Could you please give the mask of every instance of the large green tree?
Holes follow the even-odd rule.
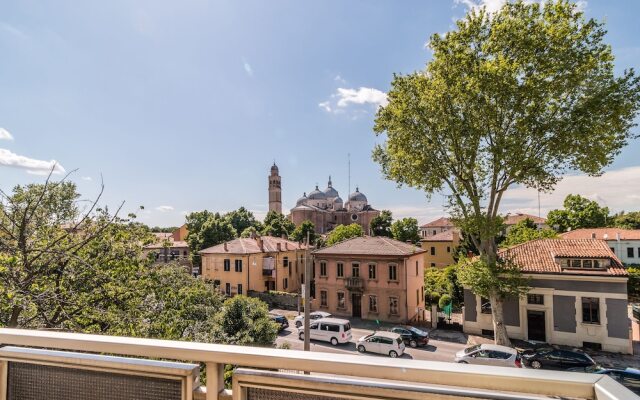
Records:
[[[537,239],[546,238],[556,238],[557,234],[554,230],[549,228],[539,229],[537,227],[533,220],[526,218],[510,228],[506,235],[504,240],[500,243],[501,247],[507,247]]]
[[[188,232],[186,240],[189,246],[190,251],[193,263],[199,266],[201,262],[199,251],[204,249],[236,238],[238,234],[228,219],[222,216],[218,213],[214,213],[204,210],[187,215],[186,222]]]
[[[408,217],[410,218],[405,218],[396,221],[392,224],[391,229],[392,235],[394,239],[404,242],[418,243],[420,239],[417,219]]]
[[[579,195],[568,194],[563,203],[564,209],[557,209],[549,212],[547,218],[547,224],[560,232],[564,232],[582,228],[594,228],[607,226],[607,221],[610,210],[606,207],[601,207],[596,201],[590,200]]]
[[[349,225],[339,225],[332,230],[327,236],[326,245],[329,246],[348,239],[356,237],[360,237],[364,235],[364,232],[362,228],[359,224],[353,223]]]
[[[224,218],[231,224],[237,233],[239,235],[245,231],[248,228],[252,227],[260,230],[262,227],[260,222],[256,220],[254,214],[248,210],[244,207],[241,207],[236,210],[224,214]]]
[[[277,336],[278,328],[277,324],[270,318],[268,308],[266,304],[258,299],[239,295],[225,301],[221,310],[216,316],[213,328],[209,334],[211,339],[205,341],[214,341],[220,343],[247,345],[269,346],[273,344]]]
[[[611,222],[613,226],[624,229],[640,229],[640,211],[625,212],[623,211],[614,215]]]
[[[261,233],[264,235],[268,235],[276,237],[280,237],[284,235],[287,237],[293,233],[296,228],[292,221],[282,214],[275,211],[269,211],[266,216],[263,222],[263,227]]]
[[[311,244],[315,243],[317,236],[315,232],[315,227],[313,223],[309,220],[305,220],[297,227],[294,230],[291,234],[290,237],[291,240],[299,242],[306,242],[307,238],[309,239],[309,243]]]
[[[370,223],[370,228],[373,236],[381,236],[392,237],[392,232],[391,228],[393,220],[391,211],[387,210],[382,210],[380,214],[372,219]]]
[[[499,11],[491,14],[484,9],[473,10],[456,23],[455,29],[443,35],[434,34],[429,41],[432,57],[424,71],[394,76],[388,96],[388,104],[378,110],[374,129],[377,134],[386,134],[386,140],[375,148],[373,155],[387,178],[431,193],[446,192],[449,196],[455,223],[468,234],[480,253],[478,259],[462,261],[460,281],[491,301],[496,343],[510,343],[504,323],[503,304],[505,298],[518,295],[528,289],[516,267],[497,258],[497,240],[502,222],[498,213],[504,193],[515,184],[550,192],[568,169],[598,176],[634,135],[630,132],[640,104],[640,85],[634,71],[625,71],[620,77],[615,75],[611,47],[604,42],[606,32],[602,23],[585,17],[573,3],[561,0],[542,4],[519,1],[506,3]]]

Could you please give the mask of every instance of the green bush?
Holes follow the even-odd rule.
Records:
[[[628,293],[630,301],[640,301],[640,267],[631,267],[627,269],[629,274],[628,287]]]
[[[438,305],[440,309],[443,309],[450,304],[451,304],[452,300],[451,296],[447,294],[443,294],[440,298],[438,302]]]

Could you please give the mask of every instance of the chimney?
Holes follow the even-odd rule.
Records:
[[[591,238],[594,239],[596,239],[596,233],[595,232],[591,234]]]
[[[277,243],[277,251],[280,252],[281,250],[281,243]]]
[[[287,237],[286,233],[282,233],[281,236],[282,239],[287,239]]]
[[[224,242],[223,245],[225,253],[227,250],[228,252],[227,242]]]
[[[285,251],[286,251],[290,250],[288,248],[288,242],[283,243],[285,244]]]
[[[619,241],[620,241],[621,237],[619,232],[616,232],[616,240]]]
[[[260,249],[261,252],[264,252],[264,246],[262,237],[258,236],[256,239],[257,244]]]

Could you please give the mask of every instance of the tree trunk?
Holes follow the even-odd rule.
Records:
[[[10,318],[7,324],[7,327],[12,328],[14,328],[18,326],[18,320],[22,310],[21,308],[17,306],[13,306]]]
[[[504,302],[503,298],[495,294],[490,295],[490,299],[492,310],[492,314],[494,333],[494,338],[495,344],[500,345],[507,346],[511,346],[511,343],[507,333],[506,326],[504,322],[503,304]]]

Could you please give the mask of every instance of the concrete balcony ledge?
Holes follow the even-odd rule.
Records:
[[[370,393],[380,393],[380,397],[404,399],[416,398],[431,399],[473,399],[477,398],[510,399],[568,398],[602,400],[618,400],[639,398],[607,376],[591,374],[483,366],[356,355],[322,353],[277,349],[175,341],[13,329],[0,329],[0,343],[6,345],[36,347],[66,351],[77,351],[169,360],[201,362],[206,365],[207,379],[206,390],[193,386],[188,398],[204,398],[211,400],[226,397],[223,382],[224,364],[230,364],[250,368],[253,373],[243,369],[234,375],[234,399],[260,399],[260,391],[244,390],[249,387],[288,392],[288,398],[306,398],[300,394],[313,392],[333,398],[363,398],[357,393],[366,389],[370,395],[364,398],[376,397]],[[344,382],[344,395],[335,392],[337,386],[330,386],[327,380]],[[278,373],[278,370],[307,372],[311,375]],[[39,358],[37,350],[28,350],[34,359]],[[0,387],[6,391],[6,372]],[[267,382],[286,382],[273,387]],[[277,374],[263,379],[264,374]],[[332,378],[321,378],[329,374]]]

